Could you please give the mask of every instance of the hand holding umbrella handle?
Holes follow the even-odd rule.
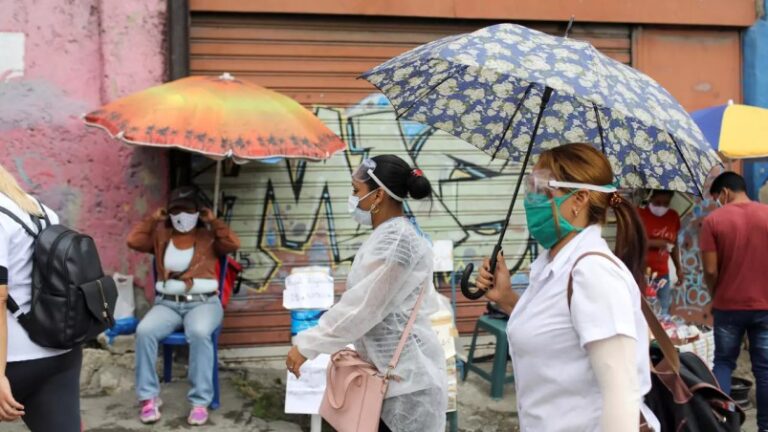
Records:
[[[469,279],[474,271],[474,265],[470,262],[465,268],[461,280],[460,287],[463,295],[470,300],[477,300],[485,295],[485,291],[475,288],[475,290],[471,290]],[[490,260],[490,273],[494,275],[496,267],[498,254],[501,250],[501,244],[497,243],[494,247]]]

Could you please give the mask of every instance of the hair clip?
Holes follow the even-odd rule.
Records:
[[[411,171],[411,175],[418,177],[422,177],[423,175],[423,171],[420,169],[414,169]]]
[[[622,198],[618,192],[614,192],[611,194],[610,201],[610,206],[613,207],[618,207],[622,202]]]

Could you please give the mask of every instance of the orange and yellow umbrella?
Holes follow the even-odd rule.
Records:
[[[322,160],[345,148],[345,143],[312,113],[290,98],[252,83],[237,79],[227,73],[218,77],[200,76],[188,77],[147,89],[112,102],[84,116],[86,125],[104,128],[114,137],[130,144],[167,148],[175,148],[198,153],[217,160],[232,158],[238,162],[279,157]]]

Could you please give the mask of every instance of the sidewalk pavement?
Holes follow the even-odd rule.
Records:
[[[143,425],[138,421],[138,407],[133,390],[122,388],[109,395],[84,396],[81,404],[86,431],[99,432],[169,431],[232,432],[295,432],[307,430],[308,416],[286,416],[281,413],[284,394],[285,371],[276,369],[252,368],[247,367],[222,371],[221,380],[221,408],[211,413],[210,424],[202,427],[191,427],[185,422],[189,407],[186,401],[187,383],[185,379],[177,378],[171,383],[163,385],[161,396],[164,402],[163,417],[157,424],[149,426]],[[489,398],[490,385],[471,372],[466,382],[459,384],[459,430],[463,432],[491,432],[495,431],[518,432],[514,388],[512,384],[505,386],[504,400],[494,401]],[[0,432],[22,432],[28,430],[21,422],[10,424],[0,422]],[[757,432],[755,425],[755,409],[750,409],[743,428],[743,432]]]

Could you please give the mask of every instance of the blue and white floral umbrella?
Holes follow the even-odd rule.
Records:
[[[519,25],[499,24],[467,34],[451,36],[423,45],[381,64],[363,75],[389,98],[399,116],[435,127],[467,141],[492,156],[527,162],[526,157],[565,143],[578,142],[592,143],[608,156],[622,188],[656,188],[698,194],[710,169],[720,162],[699,129],[679,103],[661,86],[643,73],[603,55],[589,43],[545,34]]]
[[[530,158],[549,148],[572,142],[592,143],[608,157],[621,188],[667,189],[699,195],[708,172],[720,162],[699,129],[679,103],[662,87],[649,77],[632,68],[605,56],[587,42],[552,36],[515,24],[499,24],[470,33],[447,37],[413,49],[374,68],[362,76],[382,91],[394,106],[398,116],[438,128],[470,143],[494,157],[502,157],[522,163],[522,171],[514,191],[504,227],[490,258],[493,269]],[[469,278],[474,266],[467,264],[461,284],[463,294],[470,299],[482,298],[483,292],[469,290]]]

